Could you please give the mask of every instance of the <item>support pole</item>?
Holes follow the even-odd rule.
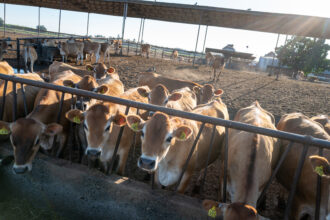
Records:
[[[61,22],[61,15],[62,5],[62,1],[60,1],[60,5],[59,18],[58,34],[58,38],[60,36]]]
[[[205,47],[207,36],[208,28],[208,24],[206,27],[204,39],[203,47],[203,51],[205,54]]]
[[[123,19],[122,28],[122,33],[121,38],[122,42],[124,42],[125,26],[127,14],[128,5],[126,2],[124,5]],[[121,56],[122,54],[123,46],[122,45],[120,52]]]
[[[275,53],[277,48],[280,35],[279,33],[278,35],[275,48],[274,51],[274,55]],[[269,74],[270,77],[272,75],[273,65],[275,57],[276,56],[273,56],[272,63],[271,62],[272,69]]]
[[[38,38],[40,34],[40,8],[41,8],[39,5],[38,10]]]
[[[140,42],[142,45],[143,40],[144,30],[145,22],[145,18],[143,18],[142,30]]]
[[[90,12],[88,12],[87,22],[87,26],[86,37],[88,37],[89,31],[89,22]]]
[[[141,32],[143,20],[143,18],[141,18],[139,32],[138,38],[136,44],[136,54],[137,56],[138,46],[138,45],[140,41]]]
[[[4,27],[4,38],[6,35],[6,3],[4,3],[4,25],[3,23]]]
[[[194,55],[193,64],[194,66],[195,63],[195,59],[197,50],[198,42],[199,38],[200,28],[201,25],[199,23],[197,37],[196,42]]]

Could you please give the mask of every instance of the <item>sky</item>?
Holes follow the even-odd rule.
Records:
[[[247,10],[270,12],[298,14],[325,17],[329,17],[330,0],[258,0],[163,0],[163,2],[190,4],[194,4],[217,7]],[[226,28],[214,27],[209,27],[207,36],[206,47],[217,48],[222,48],[228,44],[233,44],[236,51],[253,53],[257,57],[261,56],[275,49],[277,34]],[[198,25],[183,24],[179,23],[157,21],[149,19],[145,21],[144,42],[156,45],[191,50],[195,49]],[[100,35],[116,37],[121,34],[123,18],[114,16],[94,14],[90,14],[89,35]],[[6,23],[31,27],[35,28],[38,23],[38,8],[34,7],[6,4]],[[62,10],[61,32],[66,33],[85,35],[87,31],[87,13],[77,12]],[[41,24],[51,31],[58,31],[59,21],[59,10],[43,8],[41,8]],[[140,19],[130,18],[126,18],[125,39],[137,39],[139,30]],[[197,51],[201,52],[203,48],[203,44],[206,26],[201,26],[198,46]],[[279,41],[279,46],[284,44],[286,36],[281,34]],[[4,16],[4,4],[0,3],[0,18]],[[329,39],[326,43],[330,44]]]

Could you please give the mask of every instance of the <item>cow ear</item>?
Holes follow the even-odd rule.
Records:
[[[73,109],[71,110],[67,112],[66,111],[65,117],[72,122],[76,123],[77,124],[81,124],[84,120],[84,114],[81,110],[75,109]]]
[[[202,204],[204,209],[208,211],[209,210],[213,207],[218,207],[218,202],[216,202],[212,200],[203,200]]]
[[[138,115],[129,115],[125,118],[127,119],[127,124],[129,127],[130,128],[135,132],[137,132],[141,131],[145,123]]]
[[[144,88],[138,88],[137,90],[139,94],[143,97],[148,97],[150,93]]]
[[[91,65],[86,65],[86,70],[90,71],[94,71],[94,67]]]
[[[50,123],[52,124],[48,124],[45,129],[43,133],[49,136],[55,136],[57,134],[61,133],[63,129],[62,125],[55,123]]]
[[[71,80],[64,80],[63,83],[64,86],[73,88],[77,85]]]
[[[197,86],[194,86],[193,88],[193,92],[197,94],[199,93],[201,88]]]
[[[180,127],[176,129],[173,133],[174,135],[172,136],[176,137],[177,140],[184,141],[186,140],[191,136],[192,132],[191,128],[190,128],[186,126],[180,126]]]
[[[7,135],[11,133],[10,124],[10,123],[2,121],[0,121],[0,135]]]
[[[101,85],[103,86],[98,86],[100,87],[96,88],[96,92],[102,94],[103,94],[107,93],[109,89],[106,85]]]
[[[315,173],[316,173],[320,176],[330,178],[330,165],[328,161],[325,157],[317,156],[318,155],[313,155],[309,157],[312,167]]]
[[[219,89],[214,91],[214,96],[221,96],[223,94],[223,90]]]
[[[127,119],[126,121],[126,116],[123,114],[118,112],[117,114],[112,117],[112,122],[116,125],[121,127],[125,125],[126,125]]]
[[[177,92],[176,92],[172,94],[168,97],[168,101],[177,101],[181,99],[182,98],[182,94]]]
[[[114,67],[110,67],[107,69],[107,73],[112,74],[116,72],[114,71],[116,71]]]

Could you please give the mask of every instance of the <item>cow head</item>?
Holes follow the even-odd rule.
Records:
[[[192,133],[192,129],[184,125],[182,125],[178,119],[170,119],[165,113],[156,112],[149,120],[145,121],[136,115],[131,115],[127,116],[127,124],[133,131],[137,132],[141,131],[142,149],[142,154],[138,161],[138,165],[141,169],[152,172],[156,170],[160,161],[166,156],[171,146],[172,146],[178,141],[185,141],[190,137]]]
[[[114,67],[111,67],[107,68],[107,66],[103,63],[97,63],[95,66],[89,65],[86,66],[86,69],[93,72],[93,75],[95,79],[101,79],[113,74],[116,74],[116,71]]]
[[[223,90],[220,89],[216,90],[214,88],[211,84],[207,84],[202,87],[195,86],[193,89],[194,93],[195,92],[197,99],[197,103],[200,104],[205,104],[211,101],[212,101],[212,99],[219,97],[223,94]]]
[[[32,162],[40,146],[41,147],[46,150],[49,150],[52,146],[55,135],[62,132],[62,126],[56,123],[53,123],[46,125],[40,122],[30,118],[21,118],[14,122],[10,123],[0,121],[0,135],[10,135],[10,139],[14,152],[15,163],[14,164],[13,169],[16,174],[20,174],[32,170]]]
[[[330,164],[327,159],[327,158],[315,155],[313,155],[309,157],[312,167],[315,173],[316,173],[322,177],[329,178],[330,178]]]
[[[220,203],[210,200],[204,200],[203,203],[203,208],[208,211],[208,215],[213,218],[217,217],[218,216],[223,216],[223,220],[235,220],[239,219],[250,220],[257,220],[259,219],[258,214],[255,208],[251,206],[242,203],[238,203],[238,202],[230,204]]]
[[[83,124],[84,130],[86,134],[87,142],[88,146],[85,153],[91,156],[100,156],[103,152],[103,148],[110,136],[113,126],[124,126],[126,123],[126,117],[121,113],[117,112],[115,107],[113,105],[100,103],[92,106],[86,111],[84,112],[76,109],[68,111],[66,114],[66,118],[75,123],[79,124]]]

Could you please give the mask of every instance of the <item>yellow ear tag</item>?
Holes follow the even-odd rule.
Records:
[[[5,135],[9,134],[9,130],[5,128],[1,128],[0,131],[0,135]]]
[[[186,133],[184,132],[183,131],[180,135],[179,139],[181,140],[185,140],[186,138]]]
[[[320,176],[323,176],[324,175],[323,166],[318,166],[315,168],[315,172]]]
[[[93,71],[93,68],[92,67],[88,67],[89,72],[90,71]]]
[[[138,122],[134,123],[131,125],[132,130],[134,131],[138,131]]]
[[[216,212],[216,208],[214,205],[210,210],[209,208],[208,215],[209,216],[213,218],[215,218],[217,213]]]
[[[105,90],[103,89],[99,92],[102,94],[106,93],[105,92]]]
[[[78,116],[74,116],[73,121],[75,123],[80,124],[81,122],[80,118]]]

